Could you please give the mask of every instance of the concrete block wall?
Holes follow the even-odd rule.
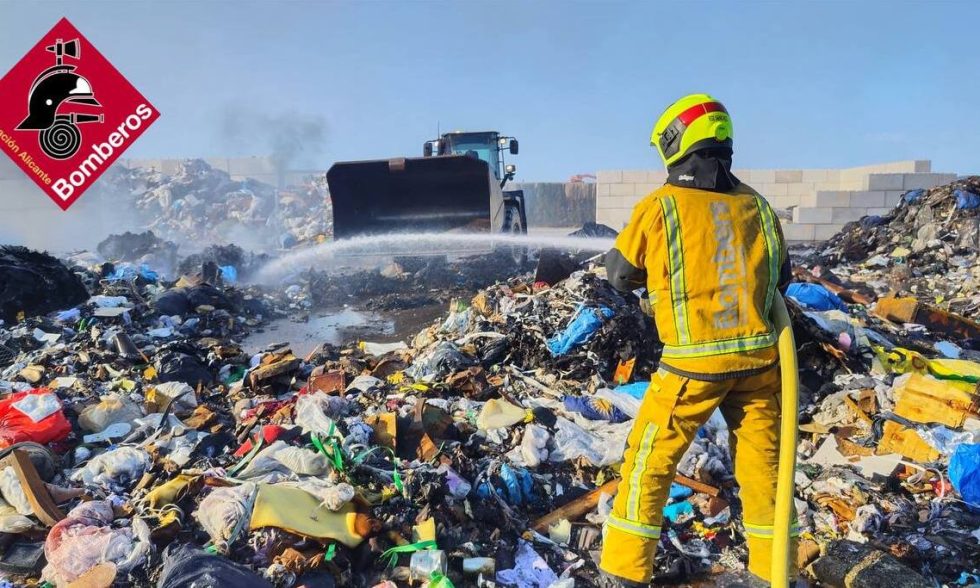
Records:
[[[757,190],[778,210],[791,210],[791,220],[781,219],[785,236],[790,241],[800,242],[821,241],[833,236],[847,223],[869,215],[884,215],[896,206],[906,191],[921,188],[926,189],[956,180],[958,174],[934,173],[928,160],[894,162],[844,169],[733,169],[737,177]],[[610,170],[597,172],[597,198],[596,221],[619,230],[625,225],[636,202],[666,181],[666,173],[637,170]]]

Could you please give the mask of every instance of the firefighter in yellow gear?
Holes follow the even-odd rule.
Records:
[[[707,94],[684,96],[668,108],[655,125],[651,139],[668,168],[667,183],[641,200],[605,260],[609,282],[624,293],[645,288],[664,350],[658,371],[654,375],[628,438],[619,488],[605,526],[600,570],[610,584],[622,586],[647,586],[653,576],[656,549],[663,530],[662,512],[678,464],[700,428],[718,408],[728,424],[735,474],[743,507],[743,523],[749,551],[749,572],[765,580],[769,579],[778,462],[780,381],[776,333],[770,314],[774,298],[790,282],[790,268],[779,221],[765,198],[731,174],[733,127],[725,106]]]

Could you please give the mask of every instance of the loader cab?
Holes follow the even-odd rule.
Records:
[[[506,165],[503,156],[505,150],[513,154],[518,154],[518,144],[516,139],[511,137],[502,137],[498,132],[453,132],[444,134],[438,139],[426,142],[424,146],[424,157],[430,157],[436,155],[461,155],[475,157],[486,162],[497,180],[501,182],[501,186],[513,177],[516,172],[516,167],[512,165]]]

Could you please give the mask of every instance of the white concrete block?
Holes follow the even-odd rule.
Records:
[[[804,196],[801,200],[801,205],[811,207],[846,207],[851,206],[850,191],[815,191],[817,192]]]
[[[794,208],[793,222],[801,224],[828,224],[832,222],[832,208],[801,207]]]
[[[850,193],[850,206],[859,208],[880,207],[885,206],[885,191],[854,191]]]
[[[596,188],[596,192],[597,198],[601,198],[601,197],[610,195],[610,184],[604,183],[597,183]]]
[[[828,178],[827,170],[821,169],[806,169],[802,171],[802,182],[822,182],[827,180]]]
[[[788,196],[787,184],[771,183],[773,184],[765,183],[767,184],[756,185],[755,188],[760,194],[767,197],[772,196]]]
[[[622,181],[625,183],[648,183],[648,170],[622,170]]]
[[[834,236],[845,226],[841,224],[829,224],[827,225],[816,225],[814,228],[814,241],[824,241]]]
[[[606,184],[618,183],[622,182],[622,170],[600,170],[596,172],[597,179],[597,183]]]
[[[870,190],[898,190],[903,189],[904,174],[870,174],[868,186]]]
[[[815,230],[815,225],[811,224],[784,223],[782,225],[784,237],[788,242],[809,242],[814,240]]]
[[[799,197],[793,196],[772,196],[766,198],[766,199],[774,209],[786,209],[792,206],[799,206],[801,203]]]
[[[809,182],[802,182],[800,183],[794,183],[786,184],[787,188],[787,195],[794,196],[800,196],[815,192],[813,183]]]
[[[917,173],[927,173],[931,172],[931,160],[915,160],[914,163],[914,167],[913,171]]]
[[[802,170],[776,170],[775,175],[775,181],[778,183],[794,183],[802,181]]]
[[[837,224],[843,224],[859,220],[863,217],[867,215],[867,208],[851,207],[841,208],[843,207],[833,207],[832,210],[831,222]]]
[[[634,196],[634,185],[631,183],[615,183],[610,185],[610,196]]]
[[[770,169],[752,169],[751,172],[751,181],[756,184],[774,184],[776,181],[775,177],[776,173],[776,170]],[[741,179],[745,180],[736,174]]]
[[[958,177],[954,174],[915,173],[917,174],[905,174],[903,187],[905,190],[920,189],[927,189],[954,181]]]

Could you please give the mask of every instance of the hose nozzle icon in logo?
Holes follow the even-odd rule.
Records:
[[[92,122],[103,122],[103,115],[76,113],[58,113],[63,103],[73,103],[102,106],[95,98],[91,85],[87,79],[75,73],[76,65],[63,65],[64,56],[80,60],[79,39],[64,42],[59,38],[54,45],[47,46],[46,50],[56,55],[56,64],[40,73],[31,86],[28,101],[28,115],[16,128],[20,130],[39,130],[39,146],[49,157],[60,160],[69,158],[77,152],[81,144],[81,134],[77,124]]]

